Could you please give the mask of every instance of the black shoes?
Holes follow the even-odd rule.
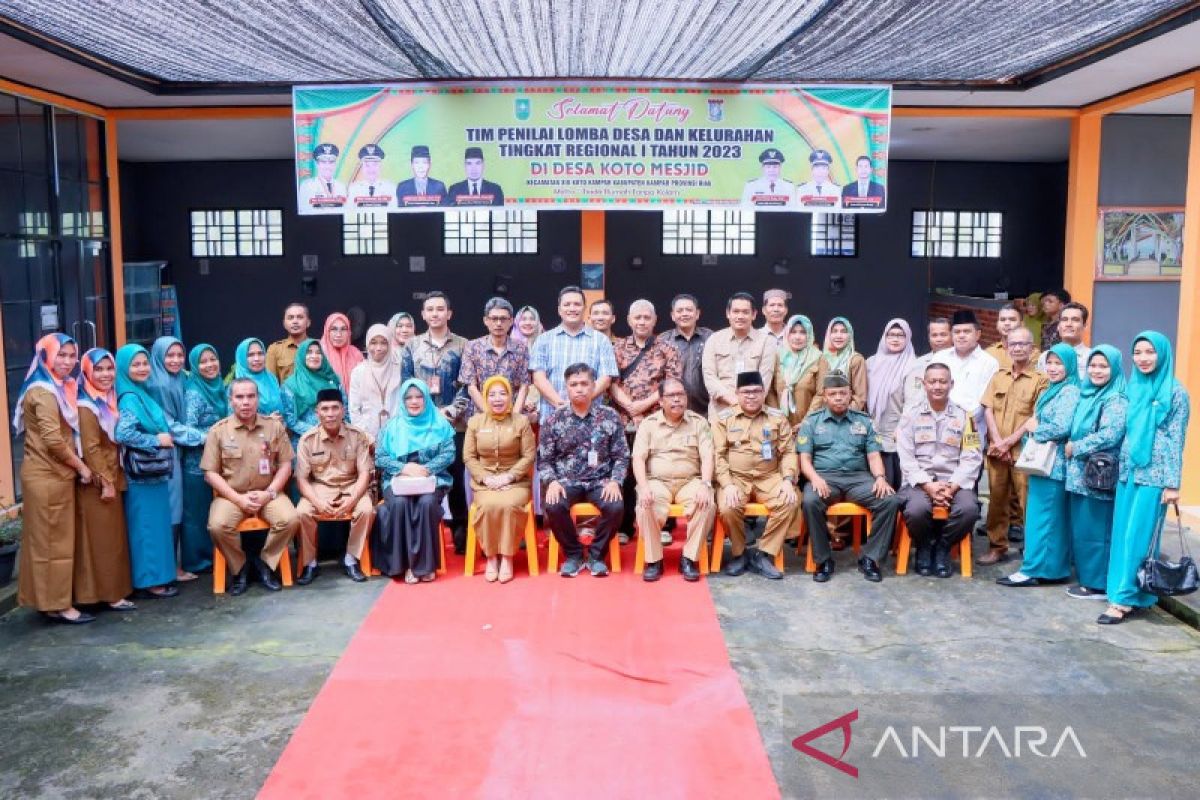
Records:
[[[1019,572],[1012,575],[999,578],[996,583],[1002,586],[1023,588],[1028,587],[1036,587],[1040,585],[1039,579],[1023,575]]]
[[[175,585],[168,584],[161,587],[159,591],[152,591],[149,589],[144,589],[138,590],[138,597],[148,599],[163,599],[176,597],[179,593],[179,589]]]
[[[264,587],[269,591],[276,592],[282,590],[282,585],[275,576],[274,571],[267,566],[261,559],[255,557],[254,564],[258,572],[260,581]],[[284,557],[288,557],[285,552]]]
[[[354,582],[365,582],[367,579],[366,575],[363,573],[358,562],[350,564],[343,564],[343,568],[346,575]]]
[[[662,577],[663,571],[663,565],[662,560],[645,564],[643,575],[644,582],[656,582]]]
[[[241,570],[233,576],[233,580],[229,590],[229,594],[235,596],[243,594],[247,591],[248,585],[249,563],[245,562]]]
[[[776,568],[773,557],[765,552],[756,548],[750,551],[750,555],[748,561],[748,568],[752,571],[766,578],[773,580],[779,580],[784,577],[783,572]]]
[[[934,549],[934,571],[938,578],[948,578],[954,573],[951,565],[949,549],[941,544],[937,544]]]
[[[310,564],[305,566],[294,582],[298,585],[305,586],[311,584],[315,578],[320,574],[320,570],[319,565],[314,565]]]
[[[834,573],[835,569],[835,561],[831,558],[826,560],[817,566],[817,570],[813,574],[813,578],[814,582],[823,583],[828,582]]]
[[[45,617],[48,621],[62,624],[75,625],[80,625],[92,622],[97,618],[93,615],[80,610],[75,618],[68,618],[60,612],[43,612]]]
[[[917,547],[916,558],[916,570],[919,575],[927,577],[932,575],[934,570],[933,563],[933,545],[925,545]]]
[[[680,571],[685,581],[692,582],[696,582],[700,580],[701,575],[698,566],[696,562],[686,557],[681,557]]]
[[[868,557],[863,557],[858,560],[858,569],[863,575],[866,580],[872,582],[880,582],[882,579],[882,575],[878,566],[874,560]]]
[[[454,551],[455,555],[465,555],[466,549],[467,531],[465,526],[460,527],[456,526],[452,530],[452,535]]]
[[[744,551],[743,553],[736,556],[731,557],[729,561],[724,565],[723,571],[725,575],[732,577],[740,576],[745,572],[747,567],[746,560],[746,555]]]

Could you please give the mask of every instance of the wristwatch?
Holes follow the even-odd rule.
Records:
[[[277,491],[270,487],[268,487],[267,492],[272,500],[276,499],[278,495]]]

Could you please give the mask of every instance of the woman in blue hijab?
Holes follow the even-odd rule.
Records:
[[[1120,351],[1109,345],[1099,345],[1089,352],[1086,364],[1086,378],[1072,424],[1070,440],[1064,449],[1071,536],[1071,548],[1079,584],[1066,590],[1070,596],[1083,599],[1104,599],[1113,515],[1114,492],[1090,488],[1085,484],[1085,469],[1089,455],[1105,453],[1117,459],[1125,433],[1128,404]]]
[[[438,564],[439,530],[442,500],[451,483],[449,469],[455,457],[454,430],[432,401],[428,387],[420,379],[409,379],[400,386],[401,409],[386,424],[377,442],[376,465],[383,472],[384,502],[378,513],[378,538],[373,554],[373,562],[384,574],[395,577],[403,575],[405,582],[411,584],[433,581]],[[396,494],[393,478],[417,479],[430,477],[435,478],[433,491],[417,494]]]
[[[274,374],[266,369],[266,349],[262,341],[256,338],[247,338],[240,343],[235,352],[235,362],[233,372],[233,379],[249,379],[255,382],[258,388],[259,404],[259,413],[267,416],[276,415],[282,419],[282,402],[280,385]]]
[[[212,565],[212,541],[207,528],[207,523],[213,492],[207,483],[200,465],[204,443],[199,446],[182,448],[183,488],[183,527],[180,545],[181,568],[192,573],[208,571]],[[185,388],[185,424],[205,437],[212,426],[230,413],[226,388],[220,376],[220,361],[215,348],[206,342],[193,347],[188,355],[189,373]]]
[[[1058,343],[1048,352],[1044,368],[1051,385],[1039,396],[1035,406],[1035,414],[1025,426],[1034,442],[1056,442],[1056,455],[1050,476],[1029,475],[1026,508],[1024,559],[1018,571],[997,581],[1000,585],[1014,587],[1038,586],[1042,582],[1057,582],[1070,578],[1070,535],[1068,525],[1068,506],[1065,484],[1066,472],[1064,447],[1071,434],[1073,420],[1080,395],[1076,352],[1069,344]]]
[[[1145,331],[1135,338],[1132,349],[1133,368],[1127,389],[1129,402],[1125,438],[1121,448],[1119,481],[1115,499],[1111,548],[1107,576],[1107,596],[1110,605],[1096,621],[1100,624],[1118,624],[1157,601],[1155,596],[1137,589],[1136,570],[1147,555],[1157,527],[1163,522],[1167,504],[1178,502],[1182,475],[1185,438],[1190,412],[1189,394],[1174,376],[1172,347],[1165,335],[1154,331]]]

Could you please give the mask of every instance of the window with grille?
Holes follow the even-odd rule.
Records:
[[[191,226],[192,256],[198,258],[225,257],[283,256],[282,213],[281,209],[211,209],[191,211]]]
[[[830,257],[855,257],[857,253],[857,215],[851,214],[821,213],[813,213],[811,217],[810,230],[810,252],[811,256]]]
[[[360,212],[345,215],[343,226],[343,255],[385,255],[389,253],[388,232],[388,217],[386,213]]]
[[[935,210],[913,211],[911,256],[918,257],[973,258],[999,258],[1001,253],[1003,213],[997,212]]]
[[[468,210],[443,212],[444,254],[536,254],[538,250],[538,223],[536,210]]]
[[[664,255],[755,255],[756,225],[754,212],[723,210],[678,209],[663,211],[662,230],[662,251]]]

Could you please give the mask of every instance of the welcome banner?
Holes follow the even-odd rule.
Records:
[[[879,213],[886,209],[891,93],[890,86],[764,85],[513,84],[297,86],[293,100],[298,208],[301,214],[339,214],[366,210],[393,213],[496,206],[542,209],[607,209],[660,211],[671,208],[719,208],[779,212]]]

